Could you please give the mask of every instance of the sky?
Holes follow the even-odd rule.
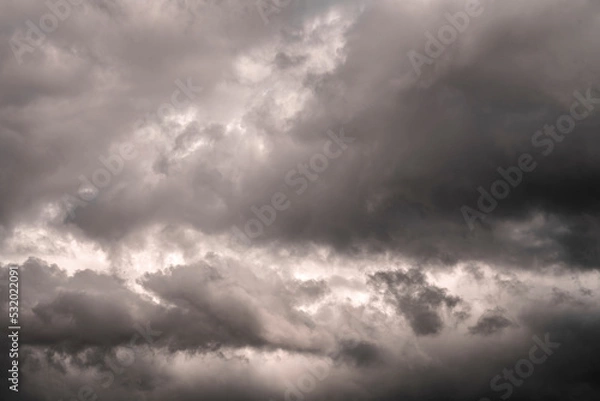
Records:
[[[11,339],[1,336],[2,400],[43,401],[102,400],[365,401],[590,401],[600,399],[600,190],[595,189],[600,181],[600,58],[595,51],[600,30],[600,3],[588,0],[139,0],[2,0],[0,6],[0,323],[9,335],[9,283],[18,271],[19,358],[10,357]],[[11,389],[9,367],[18,359],[18,392]]]

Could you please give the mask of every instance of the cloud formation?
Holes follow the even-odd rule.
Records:
[[[580,401],[598,399],[598,302],[600,250],[597,131],[600,121],[600,59],[596,56],[599,4],[583,0],[476,1],[450,0],[327,0],[253,1],[109,0],[89,2],[24,0],[0,5],[0,278],[8,280],[9,265],[20,267],[21,400],[97,399],[124,400],[205,399],[274,400],[430,400],[499,399]],[[541,364],[528,351],[546,336],[562,345]],[[253,219],[261,225],[261,235],[248,235],[247,223]],[[2,324],[8,327],[8,304],[1,303]],[[431,59],[415,70],[416,53]],[[2,350],[0,362],[4,373],[10,357]],[[529,360],[534,368],[532,375],[520,376]],[[465,24],[464,11],[481,10]],[[3,282],[0,293],[7,300],[8,288]],[[14,396],[4,385],[1,398]]]

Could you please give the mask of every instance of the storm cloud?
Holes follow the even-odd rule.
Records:
[[[23,1],[0,4],[0,264],[2,325],[9,327],[9,270],[19,270],[19,394],[3,386],[1,399],[220,400],[526,400],[587,401],[600,396],[598,357],[600,265],[599,189],[600,58],[594,51],[600,31],[600,4],[585,0],[326,0],[198,0]],[[0,361],[4,373],[12,362],[3,343]]]

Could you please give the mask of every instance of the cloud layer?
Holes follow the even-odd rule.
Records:
[[[0,271],[5,279],[10,265],[20,266],[22,400],[57,400],[93,394],[99,399],[380,400],[441,400],[488,399],[584,401],[598,398],[598,301],[600,250],[597,131],[600,120],[600,61],[593,51],[600,29],[598,4],[584,0],[470,1],[379,0],[197,1],[182,0],[66,2],[29,0],[0,5]],[[555,349],[538,343],[548,337],[561,346]],[[415,65],[415,53],[428,62]],[[53,17],[57,28],[45,29]],[[2,367],[10,362],[3,350]],[[519,376],[530,365],[536,370]]]

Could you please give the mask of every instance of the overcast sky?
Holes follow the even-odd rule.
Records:
[[[88,400],[427,401],[590,401],[600,399],[600,96],[600,3],[588,0],[51,0],[5,0],[0,3],[0,266],[2,327],[8,327],[8,269],[16,264],[20,272],[20,393],[9,392],[5,377],[10,361],[2,339],[2,398],[30,401]]]

